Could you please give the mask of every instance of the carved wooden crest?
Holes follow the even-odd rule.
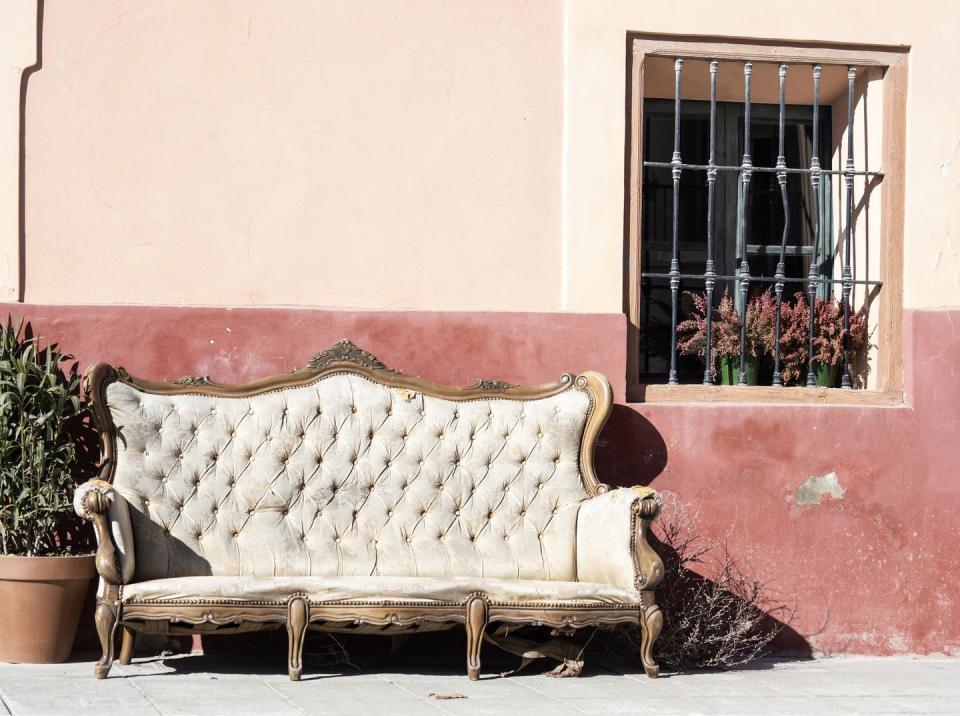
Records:
[[[485,379],[479,379],[470,387],[472,388],[481,390],[500,391],[517,387],[516,385],[504,381]]]
[[[209,376],[184,376],[177,379],[173,382],[180,385],[198,386],[204,386],[212,384]]]
[[[370,369],[385,370],[391,372],[398,373],[383,364],[376,356],[362,349],[348,339],[341,339],[328,349],[313,356],[308,362],[306,368],[321,369],[333,363],[346,361],[354,363]]]

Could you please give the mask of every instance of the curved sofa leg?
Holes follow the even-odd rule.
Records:
[[[660,633],[663,623],[663,615],[658,605],[653,604],[641,608],[641,638],[640,657],[645,671],[648,677],[656,679],[659,675],[659,668],[653,658],[653,647]]]
[[[309,609],[305,598],[299,596],[291,598],[288,604],[287,630],[288,634],[288,672],[290,680],[299,681],[302,675],[302,656],[304,641],[309,615]]]
[[[478,680],[481,666],[480,655],[484,632],[488,622],[488,606],[487,601],[483,596],[475,595],[469,598],[466,605],[466,618],[465,622],[467,638],[467,671],[469,680]]]
[[[99,661],[95,664],[94,671],[96,678],[105,679],[111,668],[114,657],[114,649],[115,633],[118,621],[118,614],[115,607],[105,602],[99,602],[95,611],[95,624],[102,648],[102,655]]]
[[[118,660],[121,665],[127,665],[131,663],[134,651],[136,632],[128,626],[122,626],[122,637],[120,651]]]

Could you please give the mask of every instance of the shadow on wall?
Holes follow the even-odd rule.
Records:
[[[658,429],[643,416],[627,406],[614,405],[607,423],[597,442],[595,458],[598,475],[602,481],[614,487],[625,487],[637,485],[649,486],[666,468],[668,456],[666,444]]]
[[[741,561],[731,553],[725,540],[710,537],[699,523],[699,506],[684,503],[681,496],[665,491],[666,503],[660,517],[651,527],[649,541],[665,563],[665,580],[656,590],[657,600],[664,613],[665,625],[656,649],[656,656],[668,667],[678,669],[730,667],[769,652],[800,658],[811,658],[812,649],[806,638],[789,625],[798,607],[773,598],[768,585],[749,563]],[[627,406],[615,405],[597,443],[596,461],[599,478],[613,487],[650,486],[664,471],[668,463],[668,449],[662,434],[647,418]]]
[[[43,36],[44,0],[37,0],[36,29],[36,59],[35,63],[25,68],[21,75],[19,95],[19,133],[18,142],[19,146],[18,169],[18,248],[19,252],[18,281],[19,288],[18,301],[23,302],[25,298],[26,264],[25,258],[26,252],[26,209],[25,205],[26,167],[26,114],[28,81],[31,75],[43,68]]]

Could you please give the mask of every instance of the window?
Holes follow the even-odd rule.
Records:
[[[904,53],[700,42],[639,37],[634,38],[627,151],[629,168],[625,302],[629,316],[628,389],[630,399],[685,400],[694,398],[823,402],[895,402],[902,399],[899,334],[902,294],[902,158]],[[759,355],[758,325],[764,327],[766,353]],[[823,386],[815,390],[781,390],[781,385]],[[833,341],[837,326],[851,338]],[[870,391],[829,390],[833,384]],[[870,333],[856,355],[854,342]],[[756,319],[761,304],[768,324]],[[719,389],[716,382],[736,383]]]

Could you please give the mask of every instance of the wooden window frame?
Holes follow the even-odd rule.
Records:
[[[628,41],[626,154],[627,178],[626,234],[624,303],[627,316],[627,398],[629,402],[766,403],[828,404],[891,406],[903,404],[903,258],[906,116],[908,47],[855,46],[781,40],[758,40],[632,33]],[[660,56],[710,60],[847,65],[882,69],[883,97],[880,166],[884,173],[880,213],[880,279],[884,282],[877,301],[880,317],[875,336],[880,349],[873,374],[877,387],[867,390],[813,387],[669,385],[637,382],[639,367],[641,243],[642,237],[642,142],[645,58]]]

